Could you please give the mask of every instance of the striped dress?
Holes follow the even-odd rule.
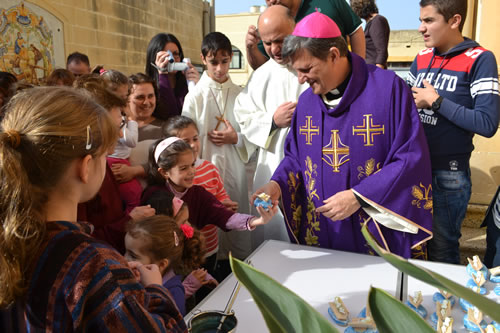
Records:
[[[84,224],[68,222],[47,222],[47,238],[42,246],[38,256],[33,259],[29,272],[31,277],[26,297],[24,302],[19,301],[6,310],[0,311],[0,332],[84,332],[186,332],[186,326],[167,289],[159,285],[144,286],[138,283],[123,257],[108,245],[86,234]]]
[[[224,184],[219,172],[219,171],[215,165],[208,161],[203,159],[197,159],[195,164],[196,170],[195,176],[193,183],[202,187],[213,195],[221,202],[230,198],[224,188]],[[201,232],[205,239],[206,249],[206,258],[216,253],[218,249],[218,231],[216,226],[212,224],[207,224],[201,231]]]

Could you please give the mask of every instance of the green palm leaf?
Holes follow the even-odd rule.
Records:
[[[403,332],[414,332],[431,333],[435,332],[418,314],[383,290],[372,287],[370,290],[368,300],[373,320],[375,321],[378,332],[392,332],[396,333]]]
[[[339,332],[330,323],[327,319],[301,298],[293,292],[265,274],[246,264],[230,256],[230,261],[233,272],[237,279],[247,288],[261,312],[265,320],[270,332],[288,333],[297,332]]]

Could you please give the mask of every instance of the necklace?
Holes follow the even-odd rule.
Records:
[[[227,105],[227,102],[229,94],[229,89],[226,96],[226,100],[224,104],[224,108],[222,112],[219,106],[215,95],[213,92],[212,88],[210,88],[210,91],[212,95],[216,105],[219,114],[220,115],[215,117],[217,121],[217,124],[214,130],[215,131],[217,131],[221,123],[224,123],[225,117],[225,113]]]

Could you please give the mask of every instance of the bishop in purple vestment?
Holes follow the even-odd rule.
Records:
[[[394,253],[406,257],[415,256],[423,243],[432,237],[432,200],[430,159],[425,137],[411,93],[406,84],[393,73],[367,64],[357,55],[350,53],[334,22],[323,14],[315,13],[305,18],[285,40],[282,53],[288,56],[301,82],[308,82],[311,87],[300,96],[285,145],[285,157],[272,177],[272,181],[255,193],[266,192],[274,199],[281,196],[285,218],[290,238],[297,243],[361,253],[372,253],[361,233],[361,227],[364,223],[381,246]]]

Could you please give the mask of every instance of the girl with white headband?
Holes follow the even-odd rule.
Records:
[[[180,138],[170,137],[152,145],[150,153],[150,172],[148,181],[149,185],[144,192],[142,200],[144,204],[158,204],[158,198],[164,197],[164,192],[168,191],[180,198],[188,205],[190,223],[199,229],[208,224],[213,224],[225,231],[232,230],[254,230],[257,226],[267,224],[277,211],[277,201],[268,211],[261,208],[256,208],[261,216],[257,217],[245,214],[236,213],[226,208],[211,194],[202,187],[197,185],[193,185],[196,155],[190,146]]]

